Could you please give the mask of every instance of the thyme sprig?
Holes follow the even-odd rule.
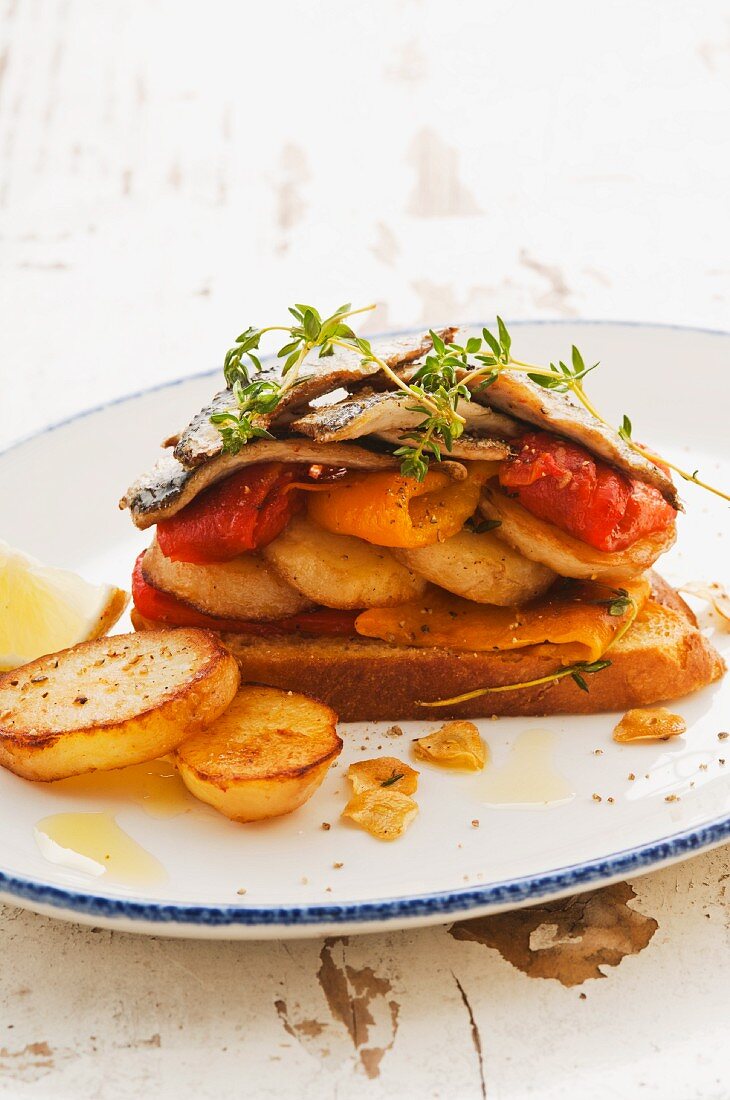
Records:
[[[611,660],[606,658],[606,654],[624,637],[638,615],[639,607],[635,599],[624,589],[614,589],[612,597],[604,601],[595,601],[607,607],[609,615],[616,617],[626,615],[625,620],[597,660],[590,662],[577,662],[541,677],[511,684],[476,689],[451,698],[428,702],[419,701],[417,705],[429,708],[435,708],[453,705],[491,694],[510,692],[556,682],[570,676],[581,691],[590,692],[585,676],[598,673],[611,666]]]
[[[587,396],[583,381],[599,364],[586,365],[580,350],[573,344],[569,362],[559,360],[546,367],[519,360],[512,355],[512,338],[503,319],[497,315],[497,333],[484,326],[481,336],[470,337],[464,345],[445,341],[431,330],[432,350],[407,381],[374,352],[369,341],[356,335],[347,319],[375,308],[373,304],[354,310],[349,302],[325,317],[312,305],[299,304],[289,307],[293,324],[244,329],[224,358],[224,374],[236,400],[236,409],[213,414],[210,419],[219,429],[225,451],[236,453],[252,439],[270,437],[266,423],[287,392],[305,380],[301,372],[308,355],[317,350],[320,358],[331,356],[337,347],[360,354],[363,364],[372,363],[414,402],[407,409],[422,414],[423,420],[402,436],[403,445],[394,452],[401,461],[401,472],[422,482],[432,461],[440,462],[464,430],[465,420],[459,411],[460,404],[494,383],[504,369],[525,373],[536,384],[559,393],[571,393],[598,422],[614,430]],[[632,422],[625,414],[617,433],[630,448],[650,461],[666,466],[683,478],[730,502],[730,496],[699,478],[699,471],[688,472],[632,439]],[[269,376],[252,380],[251,371],[262,372],[259,350],[263,336],[276,332],[287,334],[276,356],[283,361],[280,379]]]
[[[374,309],[374,304],[354,310],[349,302],[324,319],[314,306],[297,304],[288,308],[295,324],[270,326],[263,328],[249,327],[240,334],[224,358],[224,377],[236,400],[237,409],[212,414],[210,420],[220,431],[225,452],[236,454],[252,439],[273,437],[257,418],[268,418],[275,411],[285,393],[304,380],[301,376],[301,367],[310,352],[319,348],[319,358],[332,355],[336,344],[344,339],[355,340],[355,333],[346,322],[349,317]],[[284,332],[289,338],[278,350],[276,358],[285,359],[281,369],[281,380],[270,376],[251,381],[251,371],[262,372],[262,365],[258,353],[262,338],[270,332]]]
[[[698,468],[691,473],[670,462],[651,449],[634,441],[632,437],[632,422],[625,413],[618,429],[618,433],[630,447],[652,462],[665,466],[677,473],[685,480],[691,482],[721,498],[730,501],[730,496],[700,478]],[[599,416],[602,423],[608,423]]]
[[[373,363],[402,391],[413,400],[408,410],[423,414],[423,421],[404,438],[407,442],[394,453],[401,458],[401,473],[420,481],[426,477],[431,459],[442,461],[442,448],[450,450],[454,441],[463,431],[465,421],[457,410],[459,400],[470,400],[469,388],[456,376],[467,364],[467,349],[479,347],[480,341],[469,341],[466,349],[445,342],[432,330],[433,349],[408,383],[375,353],[369,341],[357,335],[347,321],[351,316],[374,309],[373,305],[354,310],[348,302],[325,319],[312,305],[297,304],[289,309],[295,324],[262,328],[249,327],[240,334],[224,358],[224,375],[236,401],[236,408],[212,414],[210,420],[220,431],[225,452],[235,454],[253,438],[272,438],[265,424],[288,390],[306,380],[300,373],[307,356],[317,349],[321,358],[332,355],[336,347],[359,353],[364,364]],[[282,360],[281,379],[270,377],[251,380],[251,373],[262,371],[259,349],[263,336],[273,332],[284,332],[288,338],[275,354]]]
[[[430,330],[433,349],[413,375],[409,387],[417,403],[409,407],[410,411],[423,413],[424,419],[413,431],[400,435],[405,443],[393,453],[401,459],[401,473],[421,481],[425,478],[431,457],[442,462],[443,448],[450,452],[454,442],[463,433],[465,421],[458,411],[459,401],[472,399],[469,389],[460,379],[459,375],[467,364],[467,350],[455,344],[446,344],[436,332]]]
[[[544,367],[515,359],[511,353],[511,337],[502,319],[497,317],[498,336],[483,328],[482,338],[492,354],[477,354],[473,357],[483,365],[468,375],[472,389],[475,378],[483,374],[483,380],[475,389],[481,390],[494,383],[503,369],[525,373],[535,383],[545,388],[564,393],[571,392],[590,414],[605,427],[614,430],[613,426],[599,411],[586,394],[582,379],[599,366],[598,362],[587,367],[578,348],[574,344],[571,349],[571,364],[567,364],[562,360]],[[690,472],[669,461],[651,449],[635,441],[632,437],[632,422],[625,413],[617,430],[619,435],[630,448],[650,461],[668,467],[685,480],[693,483],[725,500],[730,501],[730,495],[699,478],[697,470]]]

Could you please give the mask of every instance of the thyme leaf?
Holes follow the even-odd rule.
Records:
[[[622,423],[618,430],[619,436],[626,442],[630,444],[632,441],[632,423],[628,416],[624,414],[622,419]]]
[[[466,524],[473,533],[479,534],[494,530],[502,525],[502,521],[497,519],[487,519],[479,521],[475,521],[472,519]]]
[[[605,606],[612,617],[620,617],[627,613],[633,605],[633,601],[627,590],[623,588],[618,588],[613,590],[615,594],[608,599],[604,600],[594,601],[599,606]]]
[[[390,787],[403,778],[405,773],[397,773],[394,771],[387,779],[381,782],[380,787],[385,788]]]

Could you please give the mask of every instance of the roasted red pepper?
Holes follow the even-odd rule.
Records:
[[[542,432],[530,432],[514,443],[514,454],[500,464],[499,483],[518,499],[519,503],[535,516],[549,522],[598,550],[609,552],[620,551],[642,538],[665,529],[673,522],[676,513],[656,488],[622,473],[596,458],[579,445]]]
[[[170,625],[199,627],[221,632],[253,634],[267,636],[300,633],[315,635],[355,635],[354,623],[360,611],[346,611],[327,608],[317,608],[283,619],[270,622],[258,622],[214,617],[201,612],[171,595],[153,587],[145,580],[142,570],[143,552],[136,561],[132,576],[132,595],[135,608],[145,619]]]
[[[162,553],[171,560],[198,563],[230,560],[247,551],[255,550],[272,541],[283,529],[301,505],[300,494],[289,486],[297,477],[302,478],[302,470],[298,467],[281,463],[266,463],[249,466],[205,490],[175,516],[157,524],[157,538]]]

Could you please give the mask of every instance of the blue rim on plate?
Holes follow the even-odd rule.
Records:
[[[667,864],[689,854],[713,848],[730,838],[730,813],[703,826],[674,834],[650,844],[621,850],[597,860],[564,866],[545,874],[529,875],[480,887],[415,896],[382,898],[375,901],[306,906],[260,907],[237,905],[187,905],[159,900],[145,902],[66,890],[0,871],[0,891],[9,901],[14,898],[88,916],[154,923],[199,926],[309,926],[335,924],[368,924],[404,918],[433,918],[510,906],[562,893],[581,890],[593,884],[640,873]],[[198,373],[118,397],[96,407],[86,409],[10,445],[0,452],[0,457],[33,440],[93,414],[153,392],[218,374],[217,369]],[[602,325],[691,331],[728,338],[730,331],[658,323],[572,319],[515,322],[511,325]],[[418,331],[421,326],[388,333],[390,337]],[[481,327],[483,322],[465,323],[465,327]]]
[[[578,892],[591,884],[632,875],[677,859],[686,854],[716,846],[730,836],[730,819],[729,815],[699,829],[682,832],[650,845],[625,850],[596,861],[570,865],[545,874],[503,881],[479,888],[430,894],[420,897],[386,898],[375,901],[324,905],[257,908],[240,905],[203,906],[157,901],[144,902],[79,893],[0,873],[0,892],[15,898],[75,912],[81,915],[165,924],[209,926],[303,926],[384,922],[400,918],[422,918],[464,914],[475,909],[501,908],[562,893]]]

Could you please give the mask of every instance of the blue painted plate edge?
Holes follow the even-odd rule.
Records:
[[[474,909],[507,908],[548,896],[581,891],[593,883],[640,874],[686,856],[718,845],[730,837],[730,819],[729,815],[698,829],[687,830],[646,846],[624,850],[596,861],[566,866],[546,874],[502,881],[478,888],[425,895],[421,897],[386,898],[373,901],[311,906],[269,907],[183,905],[164,901],[145,902],[80,893],[0,873],[0,892],[18,899],[99,918],[210,927],[231,926],[302,926],[377,923],[402,919],[433,918],[455,914],[463,915]]]

